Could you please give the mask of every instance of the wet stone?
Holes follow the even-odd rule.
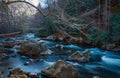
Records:
[[[9,55],[5,53],[0,53],[0,62],[5,61],[3,60],[9,59]]]
[[[62,50],[63,50],[64,47],[62,45],[58,44],[57,45],[56,43],[55,48]]]
[[[25,65],[29,65],[30,63],[30,61],[27,61],[23,64]]]
[[[48,47],[43,43],[28,43],[30,44],[25,44],[20,47],[20,49],[19,54],[30,57],[31,58],[39,58],[42,52],[44,52],[48,50]]]
[[[48,78],[79,78],[79,74],[75,68],[71,65],[70,64],[66,64],[64,61],[60,60],[56,61],[52,66],[46,68],[41,71],[42,75]]]
[[[93,78],[100,78],[100,76],[93,76]]]
[[[89,50],[85,50],[84,52],[77,51],[70,56],[69,55],[68,60],[78,62],[88,62],[90,59],[91,54]]]
[[[28,78],[29,73],[27,72],[25,72],[19,68],[14,68],[16,69],[11,69],[9,72],[8,78]]]
[[[30,78],[39,78],[39,74],[37,73],[33,73],[35,74],[30,74]]]

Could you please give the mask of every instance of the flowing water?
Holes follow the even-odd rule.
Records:
[[[52,54],[47,56],[43,56],[38,59],[41,59],[37,62],[33,59],[27,58],[29,57],[22,56],[18,54],[17,55],[16,57],[11,57],[11,55],[10,54],[8,59],[4,59],[1,63],[0,61],[0,70],[4,72],[4,78],[7,78],[8,73],[9,69],[7,68],[14,68],[18,67],[27,72],[33,73],[38,72],[36,73],[42,73],[41,72],[42,68],[43,69],[51,65],[56,61],[60,59],[63,60],[64,60],[68,63],[73,65],[77,69],[80,74],[81,78],[95,78],[92,76],[100,76],[100,78],[120,78],[120,54],[114,53],[116,52],[111,52],[103,50],[101,50],[97,48],[88,48],[82,47],[75,45],[73,45],[65,43],[49,41],[45,40],[41,40],[40,38],[35,37],[33,33],[26,33],[28,34],[20,35],[16,36],[11,39],[20,40],[26,40],[40,42],[42,41],[43,42],[55,53]],[[89,62],[84,63],[80,63],[72,62],[67,60],[68,56],[69,56],[74,52],[79,50],[80,51],[84,51],[86,49],[90,50],[91,54],[91,57]],[[12,50],[17,53],[19,47],[20,47],[19,45],[15,45],[13,48],[9,48]],[[56,44],[60,44],[63,48],[63,50],[60,50],[55,48]],[[0,41],[3,42],[8,42],[12,41],[5,38],[1,38]],[[32,60],[32,63],[31,61],[30,65],[25,66],[24,63],[28,60]],[[40,78],[44,78],[41,75],[40,76]]]

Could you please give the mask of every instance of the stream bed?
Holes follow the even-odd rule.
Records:
[[[101,78],[120,78],[120,54],[118,53],[102,50],[101,50],[97,48],[87,48],[76,45],[69,44],[60,42],[56,42],[52,41],[42,40],[34,35],[33,33],[25,33],[27,34],[20,35],[13,37],[13,39],[18,40],[40,41],[44,42],[53,52],[53,54],[45,56],[40,57],[38,62],[34,61],[34,59],[31,59],[32,60],[33,60],[31,64],[26,66],[24,64],[28,59],[29,61],[30,58],[23,56],[22,56],[18,54],[17,55],[16,57],[12,57],[10,54],[8,59],[4,59],[1,63],[0,61],[0,71],[3,71],[4,73],[4,78],[7,78],[8,73],[9,69],[7,68],[14,68],[18,67],[27,72],[34,73],[36,72],[39,73],[42,73],[41,72],[41,70],[51,65],[56,61],[60,59],[61,60],[63,60],[72,65],[77,69],[80,74],[80,77],[83,78],[96,78],[93,76],[99,76]],[[90,62],[80,63],[69,61],[67,59],[70,55],[76,51],[83,51],[87,49],[90,50],[91,54]],[[10,48],[13,51],[17,53],[17,51],[19,47],[19,45],[15,45],[14,47]],[[58,44],[62,46],[63,48],[63,50],[60,50],[55,48],[56,44]],[[0,41],[1,42],[8,42],[11,41],[5,38],[1,38]],[[40,74],[40,77],[41,78],[46,78],[42,76],[41,75],[41,74]]]

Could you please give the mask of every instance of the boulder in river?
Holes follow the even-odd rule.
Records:
[[[59,60],[56,62],[51,66],[42,70],[41,74],[42,72],[42,76],[43,75],[48,78],[79,78],[79,74],[75,68],[71,65],[70,64],[66,64],[64,61],[60,60]]]
[[[11,69],[9,73],[8,78],[28,78],[29,73],[25,72],[19,68],[14,68],[16,69]]]
[[[64,47],[62,45],[58,44],[57,45],[56,43],[55,48],[62,50],[63,50]]]
[[[47,49],[47,50],[40,53],[40,55],[44,56],[46,55],[50,55],[54,52],[49,49]]]
[[[69,60],[77,62],[86,62],[90,60],[90,56],[91,54],[89,50],[85,50],[84,52],[77,51],[67,58],[69,59]]]
[[[48,47],[43,43],[31,43],[27,44],[21,45],[19,53],[22,55],[23,55],[33,58],[38,58],[41,54],[41,53],[46,51],[47,49],[48,51]]]

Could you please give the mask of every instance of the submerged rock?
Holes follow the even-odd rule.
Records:
[[[9,57],[9,55],[5,53],[0,53],[0,62],[5,60],[6,59],[10,58]]]
[[[25,65],[29,65],[30,63],[30,61],[27,61],[23,64]]]
[[[85,50],[84,52],[77,51],[67,58],[70,59],[68,60],[79,62],[86,62],[90,60],[90,56],[91,54],[89,50]]]
[[[19,68],[14,68],[16,69],[11,69],[9,73],[8,78],[28,78],[28,74],[30,73],[25,72]]]
[[[51,66],[42,70],[41,74],[42,72],[42,76],[43,75],[48,78],[79,78],[79,74],[75,68],[71,65],[70,64],[66,64],[64,61],[60,60],[59,60],[56,62]]]

